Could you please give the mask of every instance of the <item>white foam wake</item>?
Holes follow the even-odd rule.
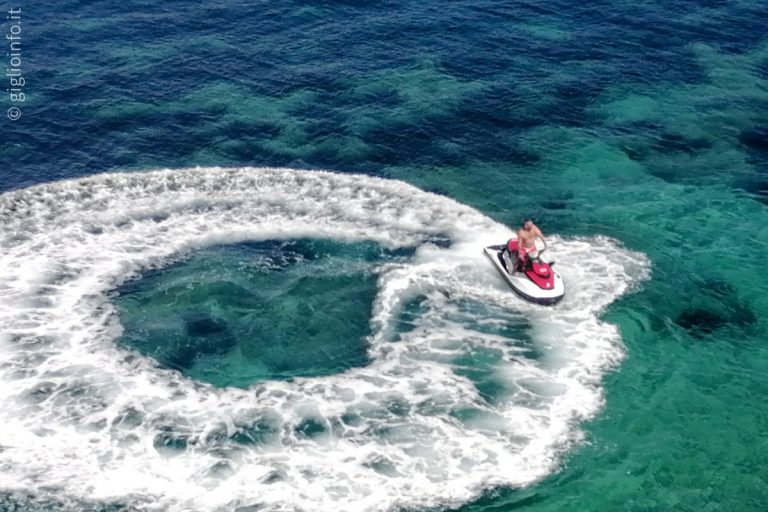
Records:
[[[600,376],[623,356],[618,329],[597,319],[601,310],[647,274],[648,262],[607,239],[554,240],[552,251],[569,290],[564,302],[548,310],[522,303],[505,286],[481,252],[482,246],[507,239],[509,230],[468,207],[397,181],[353,175],[263,168],[209,169],[102,175],[43,185],[0,195],[0,324],[3,328],[0,352],[0,488],[46,491],[78,499],[129,500],[144,510],[226,510],[258,504],[269,510],[390,510],[400,507],[440,506],[466,502],[491,485],[526,486],[555,469],[559,454],[579,437],[578,422],[595,414],[602,402]],[[107,293],[125,280],[184,251],[216,243],[303,237],[375,241],[389,247],[418,246],[412,261],[381,266],[370,343],[372,364],[333,376],[256,384],[247,390],[218,389],[189,380],[113,343],[122,331]],[[487,358],[486,375],[495,386],[491,397],[457,361]],[[397,333],[396,321],[405,303],[414,298],[421,304],[412,329]],[[298,427],[310,420],[325,433],[306,437]],[[156,440],[169,439],[181,449],[167,451]],[[449,248],[427,242],[436,237],[451,239]]]

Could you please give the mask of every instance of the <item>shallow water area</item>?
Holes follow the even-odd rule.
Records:
[[[3,457],[20,471],[0,473],[3,485],[24,485],[44,478],[48,485],[66,486],[69,496],[119,500],[134,494],[153,497],[164,510],[221,509],[258,503],[276,509],[291,495],[291,507],[387,510],[401,506],[444,506],[465,502],[492,485],[524,485],[540,478],[557,466],[562,451],[581,438],[579,423],[595,414],[602,404],[601,375],[621,359],[623,350],[616,328],[597,319],[604,307],[648,276],[647,260],[607,239],[555,240],[552,251],[573,287],[568,299],[546,311],[515,298],[479,250],[490,241],[510,236],[507,229],[464,205],[393,180],[286,169],[210,169],[100,175],[3,194],[4,263],[2,320],[13,327],[4,337],[2,399],[7,405],[2,433],[9,446]],[[15,234],[31,217],[47,220],[21,240]],[[602,254],[586,267],[576,263],[597,244]]]
[[[337,373],[353,367],[366,365],[371,314],[376,291],[376,267],[398,256],[373,244],[341,244],[326,239],[248,243],[210,248],[196,252],[167,267],[149,272],[119,288],[114,299],[124,331],[118,343],[156,359],[162,366],[178,370],[188,377],[216,385],[245,387],[263,380],[308,377]]]

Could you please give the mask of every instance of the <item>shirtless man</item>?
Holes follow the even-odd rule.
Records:
[[[541,231],[533,222],[530,218],[523,219],[522,228],[518,231],[518,242],[519,246],[518,255],[520,263],[524,269],[529,260],[538,257],[538,251],[535,245],[535,241],[537,237],[542,239],[544,242],[544,237]]]

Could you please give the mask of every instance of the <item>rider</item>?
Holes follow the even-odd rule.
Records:
[[[539,255],[535,243],[536,238],[540,238],[544,241],[543,233],[533,222],[531,218],[525,218],[522,223],[522,227],[518,232],[518,256],[521,267],[524,268],[530,263],[530,260],[534,259]]]

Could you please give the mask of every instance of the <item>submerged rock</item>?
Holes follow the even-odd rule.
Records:
[[[751,150],[763,152],[768,152],[768,126],[764,126],[741,132],[739,139],[742,144]]]
[[[675,323],[696,338],[702,338],[713,333],[718,330],[728,326],[740,328],[747,328],[753,325],[757,320],[755,313],[746,305],[740,301],[736,295],[736,291],[732,286],[725,282],[717,280],[707,280],[700,285],[699,301],[681,312],[675,319]]]

